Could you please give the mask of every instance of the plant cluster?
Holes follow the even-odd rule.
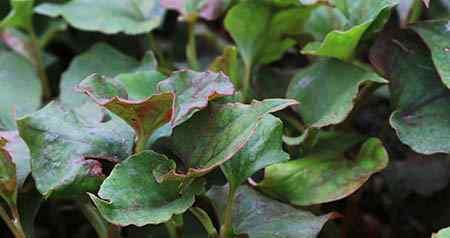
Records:
[[[162,232],[157,237],[187,237],[316,238],[326,224],[337,232],[322,232],[323,237],[350,237],[348,221],[353,214],[351,207],[345,211],[326,206],[351,195],[355,199],[361,196],[362,186],[391,162],[397,164],[412,156],[432,161],[444,161],[443,173],[447,175],[450,139],[450,3],[446,0],[318,0],[12,0],[0,2],[0,166],[0,215],[15,238],[47,237],[35,233],[35,219],[42,204],[54,201],[70,201],[83,213],[100,238],[147,237],[159,228]],[[431,188],[413,186],[407,190],[430,193],[446,187],[445,183]],[[197,231],[186,231],[187,224],[197,222]],[[450,237],[448,230],[443,230],[432,237]],[[379,111],[380,101],[387,106]]]

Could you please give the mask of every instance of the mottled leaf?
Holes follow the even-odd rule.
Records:
[[[448,88],[450,88],[450,26],[450,20],[443,20],[441,21],[433,21],[421,22],[413,25],[412,28],[414,30],[419,34],[426,43],[431,51],[433,61],[436,67],[441,79]]]
[[[17,188],[21,188],[30,173],[30,152],[27,146],[23,140],[19,135],[17,131],[0,131],[0,137],[1,137],[7,140],[7,144],[2,148],[7,151],[11,157],[14,164],[15,164],[16,169],[15,173],[16,177]]]
[[[200,176],[219,166],[230,159],[244,147],[248,142],[263,118],[267,114],[281,110],[298,102],[285,99],[269,99],[262,101],[255,101],[250,105],[238,103],[217,104],[209,107],[194,115],[192,119],[175,128],[172,138],[172,146],[176,155],[182,160],[187,170],[182,172],[172,170],[168,174],[161,176],[167,178],[180,176],[191,177]],[[195,139],[192,138],[195,134]]]
[[[240,235],[246,234],[251,238],[316,238],[327,221],[336,217],[336,215],[332,213],[320,216],[317,216],[307,211],[301,210],[275,200],[273,200],[261,194],[248,186],[241,186],[237,191],[235,204],[233,207],[233,229],[235,234]],[[216,210],[219,214],[223,214],[225,208],[227,195],[228,191],[227,186],[221,187],[215,186],[209,190],[207,194],[215,206]]]
[[[53,17],[61,16],[74,27],[82,30],[93,31],[98,31],[109,34],[113,34],[121,32],[128,34],[139,34],[149,32],[160,25],[165,13],[158,0],[73,0],[64,4],[43,3],[34,9],[37,13]]]
[[[450,236],[450,228],[446,228],[439,230],[439,232],[438,233],[434,233],[432,234],[432,238],[449,238]]]
[[[309,8],[296,7],[283,10],[276,11],[270,5],[257,1],[253,0],[240,2],[229,11],[225,19],[225,27],[231,35],[236,43],[240,53],[247,67],[257,64],[266,64],[277,60],[282,57],[286,50],[295,45],[295,41],[285,36],[298,33],[303,27],[304,23],[308,17],[310,12]]]
[[[355,65],[332,59],[318,62],[296,74],[291,82],[287,92],[287,98],[297,99],[300,104],[296,109],[301,115],[306,124],[313,127],[322,127],[339,123],[343,121],[351,111],[354,105],[354,101],[358,95],[359,89],[362,85],[369,83],[385,83],[387,82],[375,73]]]
[[[227,76],[222,73],[206,72],[201,73],[188,70],[183,70],[174,73],[167,79],[158,84],[158,90],[161,92],[171,92],[176,95],[175,102],[175,115],[172,120],[172,126],[174,127],[186,121],[190,118],[197,112],[208,106],[208,101],[209,101],[222,96],[230,96],[234,94],[234,86]]]
[[[118,116],[134,129],[137,137],[137,141],[136,150],[140,151],[144,148],[147,141],[154,132],[172,119],[174,109],[173,105],[174,101],[174,94],[170,92],[155,95],[138,100],[129,97],[127,90],[123,83],[114,79],[95,74],[86,78],[80,83],[79,88],[81,90],[93,99],[96,103],[112,112]]]
[[[11,7],[11,11],[10,12],[0,23],[0,28],[13,27],[29,30],[32,26],[32,20],[33,8],[34,0],[10,0]]]
[[[289,155],[282,150],[283,123],[277,118],[271,115],[267,115],[262,118],[260,123],[256,128],[256,132],[251,137],[247,145],[230,160],[224,163],[221,167],[231,187],[236,188],[244,182],[257,171],[273,164],[285,161],[289,159]]]
[[[217,19],[226,7],[228,0],[161,0],[161,5],[166,8],[176,10],[186,17],[188,18],[194,15],[198,15],[204,19],[209,20],[213,20]]]
[[[128,157],[131,152],[133,143],[133,134],[130,128],[116,118],[104,123],[88,123],[83,120],[75,113],[64,108],[56,102],[52,102],[42,109],[34,113],[19,119],[17,122],[20,134],[27,144],[31,152],[31,164],[32,174],[38,189],[43,195],[47,197],[54,193],[62,195],[76,196],[87,191],[96,191],[104,177],[101,164],[98,160],[105,160],[113,162],[118,162]]]
[[[415,34],[405,32],[394,35],[381,37],[376,43],[371,50],[371,63],[390,80],[390,87],[392,104],[396,109],[391,116],[390,121],[391,126],[395,129],[401,141],[409,146],[415,151],[423,154],[446,153],[450,152],[450,114],[448,107],[450,100],[450,93],[445,85],[441,81],[437,72],[434,67],[431,57],[425,46]]]
[[[326,148],[310,152],[300,159],[274,165],[266,168],[264,180],[257,186],[266,193],[276,198],[287,201],[293,204],[303,206],[317,204],[334,201],[346,197],[355,191],[361,186],[375,173],[385,168],[388,162],[388,156],[381,142],[377,139],[368,139],[362,146],[356,158],[347,158],[344,147],[337,150],[333,148],[331,149]],[[341,139],[338,135],[335,140]]]
[[[71,107],[77,107],[90,100],[87,97],[81,94],[76,90],[76,86],[86,77],[94,73],[110,77],[114,77],[124,73],[129,73],[155,69],[153,65],[145,62],[140,63],[133,58],[127,56],[116,50],[110,46],[103,43],[100,43],[95,45],[89,50],[75,57],[68,69],[62,76],[61,87],[60,85],[61,93],[60,98],[64,105],[67,105]]]
[[[175,163],[163,155],[157,153],[152,151],[144,151],[144,152],[134,155],[121,163],[114,168],[110,175],[101,186],[99,193],[98,191],[99,198],[91,194],[91,198],[101,213],[109,222],[124,226],[131,224],[141,226],[166,222],[174,215],[184,213],[188,208],[192,206],[195,200],[195,195],[200,194],[203,190],[203,182],[199,179],[181,192],[181,181],[169,181],[158,183],[151,172],[162,166],[166,167],[174,167]]]
[[[41,96],[41,86],[34,69],[31,63],[24,58],[16,54],[4,50],[0,50],[0,121],[0,129],[14,129],[15,125],[14,116],[22,116],[35,110],[39,107]]]
[[[0,196],[9,204],[16,204],[17,196],[16,172],[16,167],[9,152],[4,148],[8,142],[4,137],[0,137]]]
[[[302,53],[320,56],[333,57],[345,60],[351,58],[354,54],[357,47],[361,39],[366,32],[383,12],[398,4],[399,0],[333,0],[332,2],[341,13],[345,16],[346,20],[345,25],[341,23],[342,19],[338,18],[341,22],[337,24],[332,23],[332,26],[337,26],[337,28],[327,34],[323,40],[310,43],[302,50]]]

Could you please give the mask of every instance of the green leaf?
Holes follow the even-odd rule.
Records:
[[[9,14],[0,23],[0,28],[5,28],[10,27],[21,28],[25,30],[30,30],[32,27],[32,20],[33,8],[34,0],[10,0],[10,3],[12,8]]]
[[[222,73],[206,72],[201,73],[188,70],[181,70],[171,75],[168,79],[163,81],[158,84],[158,90],[161,92],[171,92],[176,94],[175,103],[175,115],[172,120],[172,126],[174,127],[188,120],[197,112],[207,107],[209,101],[222,96],[230,96],[234,94],[234,86],[227,76]]]
[[[26,179],[30,173],[30,152],[27,146],[23,140],[19,135],[17,131],[0,131],[0,137],[6,139],[7,143],[3,148],[5,150],[9,153],[16,168],[15,174],[16,178],[17,187],[20,188],[22,187]]]
[[[157,153],[152,151],[146,151],[132,156],[115,167],[108,178],[103,183],[98,194],[100,198],[90,194],[91,198],[105,219],[114,224],[125,226],[131,224],[141,226],[166,222],[174,215],[181,214],[192,206],[195,200],[195,195],[202,193],[204,184],[201,180],[197,180],[188,187],[181,191],[181,181],[169,181],[158,183],[152,174],[152,171],[157,170],[161,167],[174,167],[175,163],[163,155]]]
[[[432,234],[432,238],[449,238],[450,236],[450,228],[446,228],[439,230],[439,232],[438,233],[434,233]]]
[[[63,4],[44,3],[34,8],[37,13],[51,17],[56,17],[61,16],[74,27],[82,30],[91,31],[99,31],[108,34],[124,33],[133,35],[150,32],[161,24],[165,13],[164,9],[160,5],[159,1],[155,0],[131,0],[127,1],[119,0],[73,0],[67,3]]]
[[[16,170],[16,167],[10,154],[5,148],[8,141],[2,137],[0,137],[0,196],[6,201],[8,205],[11,204],[16,204],[17,196]]]
[[[246,234],[251,238],[316,238],[327,221],[336,217],[336,215],[332,213],[320,216],[317,216],[307,211],[301,210],[275,200],[266,197],[248,186],[241,186],[237,191],[235,204],[233,207],[233,230],[236,235],[241,235]],[[218,213],[223,214],[226,204],[226,200],[228,191],[227,186],[221,187],[215,186],[208,191],[207,195],[212,201]]]
[[[310,8],[299,7],[276,11],[271,6],[260,1],[250,0],[252,1],[242,1],[231,9],[228,13],[225,19],[225,27],[230,33],[237,45],[240,53],[243,58],[245,63],[248,67],[257,64],[266,64],[277,60],[282,57],[286,50],[295,45],[295,41],[284,36],[286,35],[299,33],[302,29],[304,23],[309,16]]]
[[[382,144],[378,139],[373,138],[366,141],[362,146],[357,158],[346,158],[345,151],[350,147],[346,146],[338,149],[332,148],[327,148],[316,150],[307,154],[300,159],[274,165],[266,168],[265,178],[258,186],[261,190],[273,197],[284,200],[296,205],[304,206],[329,202],[344,198],[355,191],[361,186],[375,173],[380,171],[385,168],[388,162],[388,156]],[[343,139],[336,135],[335,140]]]
[[[236,188],[244,182],[257,171],[273,164],[289,160],[289,155],[282,150],[283,123],[277,118],[271,115],[266,115],[261,120],[261,121],[257,127],[255,132],[250,139],[247,145],[230,160],[224,163],[221,167],[231,187]]]
[[[85,79],[80,83],[79,88],[81,90],[93,99],[96,103],[112,112],[118,116],[134,129],[137,136],[137,144],[135,150],[140,151],[144,148],[147,141],[154,132],[172,119],[174,109],[173,105],[174,101],[174,94],[169,92],[155,95],[140,100],[136,100],[129,97],[126,87],[120,81],[95,74]]]
[[[415,34],[403,32],[394,35],[381,37],[372,48],[370,57],[372,64],[390,80],[390,86],[392,105],[396,109],[391,116],[390,121],[391,126],[396,130],[397,134],[402,142],[408,145],[415,151],[423,154],[446,153],[450,153],[450,145],[448,142],[450,139],[450,111],[448,108],[450,101],[450,93],[448,89],[441,81],[437,72],[434,67],[430,54],[426,47]]]
[[[323,127],[340,123],[349,115],[354,105],[354,101],[358,95],[360,86],[370,83],[386,83],[386,81],[375,73],[349,63],[332,59],[318,62],[296,74],[290,84],[286,97],[298,100],[300,105],[295,108],[301,115],[305,123],[312,127]]]
[[[330,24],[335,25],[339,28],[334,29],[326,35],[323,41],[317,41],[307,44],[301,53],[319,56],[333,57],[344,60],[348,60],[353,56],[358,45],[361,39],[368,29],[373,26],[379,16],[385,17],[383,12],[398,4],[399,0],[334,0],[332,2],[337,8],[346,18],[346,23],[343,28],[342,19],[339,17],[332,17],[329,19],[340,19],[337,24]],[[335,14],[330,10],[331,14]],[[318,21],[322,21],[320,17]]]
[[[30,62],[18,55],[4,50],[0,50],[0,102],[0,129],[15,129],[15,125],[14,116],[22,116],[35,110],[40,106],[41,90],[41,86],[34,69]]]
[[[413,25],[412,28],[414,30],[419,34],[428,46],[431,51],[433,61],[436,67],[441,79],[448,88],[450,88],[450,40],[450,20],[442,20],[440,21],[433,21],[421,22]]]
[[[233,157],[237,153],[246,145],[265,115],[281,110],[289,106],[297,104],[295,100],[279,99],[269,99],[262,101],[253,101],[252,105],[247,105],[239,103],[215,104],[194,115],[192,119],[175,128],[172,138],[172,145],[174,152],[183,162],[186,168],[185,173],[180,173],[174,170],[169,171],[166,175],[161,175],[161,179],[176,177],[194,177],[204,175]],[[195,139],[192,138],[195,134]]]
[[[131,152],[133,144],[133,134],[128,126],[114,118],[104,123],[93,122],[89,124],[72,111],[66,109],[56,102],[52,102],[42,109],[17,121],[20,134],[27,144],[31,152],[31,162],[32,174],[38,189],[43,195],[47,197],[53,194],[60,195],[76,196],[87,191],[96,191],[104,177],[100,160],[105,160],[113,162],[118,162],[128,157]]]
[[[61,87],[61,93],[60,97],[63,104],[74,108],[79,106],[88,101],[88,98],[76,91],[76,86],[85,78],[94,73],[110,77],[114,77],[124,73],[130,73],[156,69],[152,63],[148,63],[144,60],[141,64],[134,59],[121,53],[110,46],[103,43],[100,43],[95,45],[89,50],[75,57],[68,69],[62,76]],[[151,88],[147,89],[151,92]],[[124,82],[126,86],[128,84]]]

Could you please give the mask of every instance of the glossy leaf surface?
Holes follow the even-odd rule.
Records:
[[[343,121],[351,111],[361,86],[368,83],[386,83],[386,81],[375,73],[354,65],[336,60],[325,60],[312,65],[296,74],[291,82],[287,92],[287,98],[296,99],[300,104],[296,109],[301,115],[306,124],[313,127],[322,127],[339,123]]]
[[[75,196],[81,193],[97,189],[104,177],[101,164],[98,160],[105,160],[113,162],[118,162],[128,157],[131,152],[133,141],[133,134],[130,128],[123,123],[114,119],[104,123],[87,123],[72,111],[66,109],[54,101],[42,109],[17,121],[20,134],[27,144],[31,152],[31,164],[32,174],[38,189],[44,196],[49,196],[54,193],[70,196]]]
[[[111,174],[103,183],[98,194],[99,198],[91,194],[91,198],[103,216],[111,223],[123,226],[133,224],[138,226],[142,226],[148,224],[159,224],[167,221],[174,215],[184,213],[188,208],[192,206],[195,200],[195,196],[203,191],[203,182],[200,180],[196,181],[187,188],[181,191],[181,181],[170,181],[159,183],[155,180],[152,171],[157,169],[162,166],[167,167],[175,167],[174,162],[168,159],[165,156],[152,151],[145,151],[132,156],[115,167]]]
[[[62,16],[67,21],[74,27],[82,30],[93,31],[98,31],[109,34],[113,34],[121,32],[128,34],[139,34],[149,32],[160,25],[165,12],[158,0],[132,0],[128,1],[118,0],[73,0],[67,3],[63,4],[44,3],[36,7],[35,11],[40,14],[46,15],[52,17]]]

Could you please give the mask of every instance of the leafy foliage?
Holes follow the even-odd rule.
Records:
[[[8,229],[0,225],[0,237],[30,238],[61,237],[98,237],[102,238],[141,237],[199,238],[390,237],[448,237],[448,218],[450,131],[450,5],[447,0],[242,0],[0,0],[0,216]],[[71,216],[61,214],[61,208]]]

